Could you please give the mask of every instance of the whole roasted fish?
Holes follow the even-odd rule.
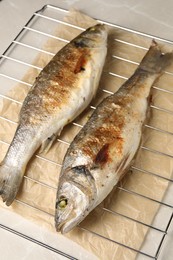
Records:
[[[97,205],[103,201],[120,179],[131,162],[140,144],[142,129],[146,116],[148,104],[148,99],[151,86],[169,63],[172,58],[172,52],[162,55],[159,47],[154,41],[146,55],[132,77],[124,83],[118,92],[104,99],[94,112],[89,120],[71,144],[66,154],[61,172],[57,194],[55,222],[57,231],[64,233],[68,232],[85,218]]]
[[[13,201],[19,188],[21,182],[28,162],[36,150],[42,145],[41,150],[48,150],[52,143],[65,125],[71,121],[81,113],[89,104],[96,92],[107,52],[107,32],[104,25],[98,24],[86,30],[59,51],[41,72],[35,81],[24,102],[20,114],[19,123],[14,138],[0,167],[0,193],[4,201],[9,206]]]

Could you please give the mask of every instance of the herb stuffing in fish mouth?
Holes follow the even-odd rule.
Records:
[[[67,199],[64,197],[60,198],[60,199],[57,204],[59,209],[64,209],[67,205]]]
[[[104,99],[94,111],[92,115],[86,124],[77,135],[69,147],[65,156],[60,176],[57,194],[57,205],[55,219],[56,230],[65,233],[69,231],[78,224],[99,204],[103,201],[122,177],[130,165],[138,149],[140,143],[142,132],[142,128],[146,118],[151,87],[155,81],[172,61],[173,57],[173,53],[162,54],[159,46],[153,41],[152,45],[135,72],[121,87],[116,93],[111,95]]]

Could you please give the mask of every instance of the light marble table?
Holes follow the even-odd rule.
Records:
[[[0,55],[1,55],[30,18],[34,12],[40,9],[46,4],[52,4],[67,9],[73,7],[84,12],[90,16],[143,32],[171,40],[173,40],[173,18],[172,16],[173,4],[172,0],[147,0],[143,1],[133,0],[124,0],[120,1],[114,0],[94,0],[90,1],[86,0],[34,0],[2,0],[0,3]],[[74,244],[64,240],[45,230],[15,214],[1,209],[0,212],[0,223],[32,237],[37,240],[49,245],[52,247],[65,251],[80,259],[95,259],[95,258]],[[39,259],[51,260],[52,259],[66,259],[62,256],[59,256],[55,253],[34,243],[9,232],[6,230],[0,229],[0,260],[11,260],[30,259],[34,260]],[[165,241],[167,244],[167,248],[158,259],[165,259],[170,260],[173,256],[173,248],[172,229],[171,227],[168,237]],[[64,243],[66,247],[64,250]]]

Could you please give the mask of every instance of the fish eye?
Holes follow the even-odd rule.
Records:
[[[67,198],[63,197],[61,197],[59,201],[57,203],[58,208],[63,209],[67,206],[68,202]]]

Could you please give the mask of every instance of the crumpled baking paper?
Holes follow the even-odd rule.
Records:
[[[116,188],[103,203],[90,213],[80,225],[66,235],[68,237],[96,255],[100,259],[105,259],[128,260],[136,258],[137,253],[127,247],[129,247],[140,250],[145,240],[146,235],[148,231],[148,227],[132,220],[130,218],[151,225],[159,208],[159,204],[132,193],[125,192],[123,188],[160,201],[162,200],[169,183],[166,179],[162,179],[150,174],[136,170],[128,172],[119,184],[120,188]],[[62,161],[68,146],[80,129],[77,125],[70,124],[64,128],[59,139],[62,140],[55,143],[47,154],[38,154],[31,159],[28,165],[24,180],[17,196],[17,199],[8,210],[14,211],[25,217],[30,219],[55,232],[54,221],[55,204],[56,190]],[[100,83],[100,87],[92,105],[96,106],[105,96],[109,95],[108,91],[103,93],[102,89],[115,92],[122,84],[126,78],[130,77],[136,68],[138,64],[128,62],[121,59],[113,58],[112,55],[119,56],[125,59],[139,63],[144,55],[151,43],[150,39],[130,32],[126,32],[120,29],[110,27],[110,34],[108,44],[108,55]],[[167,178],[171,178],[173,167],[173,159],[158,153],[154,153],[144,149],[140,149],[133,164],[138,168],[158,174]],[[148,128],[144,128],[143,137],[143,146],[162,152],[173,155],[173,137],[169,135]],[[149,121],[149,125],[168,131],[173,131],[173,118],[171,114],[155,109],[151,109]],[[21,104],[4,99],[0,104],[0,115],[17,123]],[[64,18],[66,22],[86,28],[96,23],[95,20],[75,10],[71,10]],[[169,94],[153,88],[152,93],[152,104],[173,111],[173,96]],[[10,143],[13,137],[17,124],[0,119],[0,139],[5,142]],[[30,87],[21,84],[18,84],[9,91],[8,96],[22,103]],[[65,25],[59,25],[54,35],[70,40],[80,33],[79,29],[69,27]],[[56,53],[65,44],[54,39],[49,39],[44,46],[44,50]],[[172,81],[172,76],[165,74],[154,85],[171,91]],[[52,56],[45,54],[39,54],[34,61],[33,64],[41,67],[45,66]],[[37,69],[31,67],[23,77],[23,81],[32,83],[39,72]],[[93,111],[89,106],[74,122],[84,125]],[[0,160],[2,160],[7,150],[8,145],[4,143],[0,143]],[[171,46],[167,45],[162,45],[163,51],[171,50]],[[124,76],[122,77],[115,77],[108,72]],[[0,207],[7,208],[1,201],[0,199]],[[142,46],[145,48],[137,48],[136,45]],[[124,248],[120,243],[128,246]],[[130,41],[131,45],[125,43]],[[124,217],[128,215],[129,219]]]

